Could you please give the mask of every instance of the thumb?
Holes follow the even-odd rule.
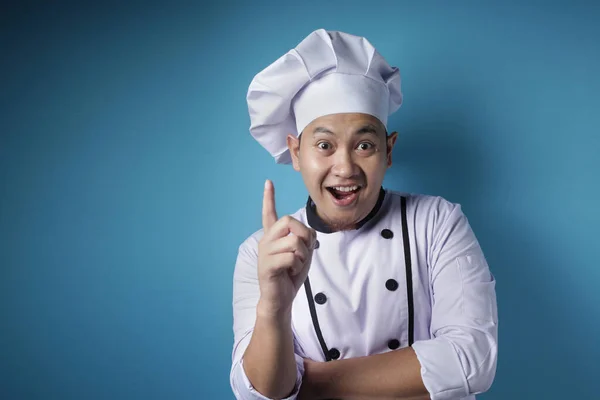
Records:
[[[263,228],[266,232],[278,219],[275,206],[274,185],[270,180],[266,180],[264,190],[263,199],[262,218]]]

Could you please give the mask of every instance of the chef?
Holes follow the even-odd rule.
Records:
[[[495,282],[480,246],[460,206],[437,196],[403,193],[382,187],[385,172],[392,165],[392,151],[398,133],[388,133],[388,117],[402,105],[400,70],[390,66],[366,38],[322,29],[313,32],[294,48],[254,77],[247,94],[252,136],[281,164],[291,164],[302,176],[309,195],[306,204],[292,215],[277,216],[273,182],[265,181],[261,228],[239,246],[233,282],[234,341],[230,383],[236,399],[473,399],[490,388],[496,374],[498,326]]]

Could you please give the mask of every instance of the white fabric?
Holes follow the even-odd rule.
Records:
[[[422,367],[421,376],[433,400],[473,399],[474,395],[488,390],[495,376],[497,360],[498,320],[495,289],[495,281],[476,238],[460,206],[449,202],[440,197],[403,194],[408,197],[407,212],[412,262],[412,276],[414,303],[414,349]],[[320,245],[314,252],[309,276],[313,294],[322,293],[328,298],[324,304],[314,303],[326,346],[340,350],[340,359],[371,355],[390,351],[387,343],[392,339],[400,340],[400,348],[408,346],[408,312],[404,250],[402,234],[399,192],[386,191],[385,199],[377,215],[358,230],[330,233],[316,232]],[[262,236],[261,229],[247,239],[240,247],[234,274],[234,344],[231,385],[238,399],[253,399],[247,387],[237,378],[243,374],[240,362],[255,321],[255,308],[259,295],[256,267],[258,242]],[[294,300],[292,312],[292,323],[298,367],[297,386],[301,386],[302,356],[321,362],[325,359],[314,329],[303,286]],[[396,291],[387,290],[385,283],[388,279],[395,279],[399,285]],[[303,208],[291,216],[309,225]],[[387,240],[380,234],[383,229],[390,229],[394,236]]]
[[[329,74],[313,82],[304,89],[299,95],[293,106],[296,119],[297,132],[302,132],[307,125],[320,116],[339,113],[363,113],[375,116],[387,126],[388,106],[387,99],[388,95],[387,87],[372,79],[366,79],[360,75]],[[366,101],[366,99],[382,99],[379,101]]]
[[[250,131],[254,138],[280,163],[291,163],[291,157],[287,148],[286,139],[288,134],[299,136],[310,122],[321,116],[339,113],[364,113],[377,117],[387,129],[388,116],[397,110],[402,103],[401,80],[398,68],[390,66],[367,39],[341,32],[320,29],[311,33],[298,45],[255,76],[249,87],[247,101],[251,122]]]

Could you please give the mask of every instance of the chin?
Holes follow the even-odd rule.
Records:
[[[350,230],[354,229],[358,222],[360,222],[364,217],[361,213],[357,213],[357,210],[349,210],[345,212],[335,211],[330,213],[325,221],[333,230],[338,231]]]
[[[352,222],[340,220],[335,220],[333,221],[327,221],[327,225],[329,226],[332,231],[336,232],[343,231],[347,231],[355,229],[357,222],[355,221]]]

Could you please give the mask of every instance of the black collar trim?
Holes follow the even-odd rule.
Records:
[[[330,227],[317,215],[316,208],[315,204],[309,196],[306,205],[306,212],[308,224],[313,228],[318,231],[322,233],[333,233]],[[355,229],[359,229],[366,223],[370,220],[377,214],[383,203],[385,196],[385,191],[382,186],[380,190],[379,196],[376,204],[369,214],[363,219],[358,223]]]

